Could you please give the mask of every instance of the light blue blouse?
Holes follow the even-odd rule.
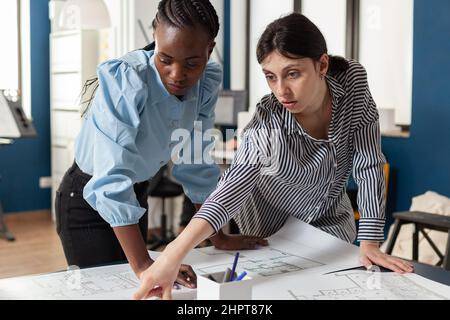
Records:
[[[112,227],[136,224],[145,212],[138,203],[133,187],[134,183],[145,181],[154,176],[162,166],[170,160],[172,151],[179,141],[171,141],[173,131],[180,128],[188,130],[192,137],[199,128],[197,124],[194,130],[194,121],[202,121],[201,131],[205,131],[214,127],[214,110],[220,88],[222,77],[222,71],[219,65],[209,61],[203,76],[181,101],[166,90],[156,69],[154,62],[154,51],[137,50],[130,53],[119,59],[110,60],[99,65],[97,71],[99,86],[92,104],[85,117],[85,121],[75,144],[75,161],[83,172],[93,176],[84,188],[83,197]],[[181,183],[187,196],[195,203],[203,203],[216,187],[220,171],[216,164],[200,163],[175,165],[172,172],[177,181]],[[206,148],[205,142],[201,148]]]

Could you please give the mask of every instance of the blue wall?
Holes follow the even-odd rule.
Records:
[[[31,9],[31,62],[32,114],[34,125],[38,134],[38,138],[17,140],[14,145],[0,148],[0,174],[3,178],[0,182],[0,199],[6,212],[12,212],[45,209],[50,207],[51,198],[50,189],[39,189],[39,178],[43,176],[50,176],[50,123],[49,100],[49,43],[50,23],[48,17],[48,0],[34,0],[30,2]]]
[[[408,210],[410,206],[412,197],[431,190],[450,197],[450,21],[449,17],[450,9],[450,0],[414,0],[414,32],[412,122],[410,139],[394,138],[383,138],[383,150],[391,166],[391,182],[389,186],[388,205],[388,212]],[[394,53],[389,53],[393,59],[402,59]]]

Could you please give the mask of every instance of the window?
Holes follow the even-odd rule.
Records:
[[[0,91],[4,91],[5,94],[13,98],[20,99],[25,112],[28,117],[31,117],[30,96],[30,81],[29,48],[30,44],[29,39],[29,0],[2,0],[0,3],[0,38],[4,49],[0,50],[0,87]]]
[[[267,24],[277,18],[294,10],[301,12],[311,19],[319,28],[326,39],[329,53],[335,55],[358,60],[367,70],[370,89],[380,113],[380,124],[383,134],[396,134],[401,129],[406,136],[411,122],[412,98],[413,48],[413,1],[407,0],[387,1],[383,0],[249,0],[250,4],[249,22],[250,26],[248,36],[250,43],[248,76],[250,81],[248,85],[250,100],[249,111],[253,112],[259,99],[265,94],[270,93],[255,57],[256,44],[262,32]]]
[[[408,0],[385,1],[381,0],[360,0],[359,60],[365,67],[367,71],[370,89],[382,117],[389,112],[394,114],[394,119],[391,119],[392,124],[406,126],[411,125],[412,83],[413,51],[413,1]]]
[[[252,112],[256,109],[256,105],[261,98],[270,92],[266,80],[259,64],[256,58],[256,50],[258,41],[266,27],[272,21],[292,12],[294,8],[294,2],[291,0],[280,0],[276,1],[270,0],[254,0],[250,2],[250,35],[249,39],[250,43],[250,64],[249,68],[250,78],[249,88],[250,92],[249,100],[250,104],[250,112]]]
[[[0,50],[0,70],[3,70],[0,74],[0,90],[19,90],[19,49],[19,25],[18,4],[18,0],[4,0],[0,2],[0,37],[3,44],[5,44],[4,49]]]
[[[346,28],[347,18],[346,14],[347,6],[346,0],[303,0],[301,3],[301,12],[317,25],[324,36],[327,43],[328,52],[333,55],[346,57]]]

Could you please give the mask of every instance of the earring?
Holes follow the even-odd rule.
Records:
[[[322,74],[320,74],[320,79],[323,80],[324,80],[324,75]]]

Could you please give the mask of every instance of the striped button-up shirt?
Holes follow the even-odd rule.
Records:
[[[383,171],[383,166],[386,160],[382,152],[377,109],[369,90],[366,71],[357,61],[349,60],[350,67],[345,71],[326,78],[332,99],[332,115],[329,127],[328,139],[316,139],[310,136],[295,119],[295,117],[281,105],[273,94],[265,96],[258,104],[254,116],[242,134],[242,141],[232,164],[222,177],[217,187],[194,217],[207,220],[216,231],[222,227],[233,217],[243,234],[267,237],[279,230],[283,225],[289,216],[293,216],[337,237],[352,243],[356,236],[356,228],[352,207],[346,192],[346,186],[351,172],[358,186],[358,207],[361,214],[357,240],[384,241],[385,207],[385,181]]]

